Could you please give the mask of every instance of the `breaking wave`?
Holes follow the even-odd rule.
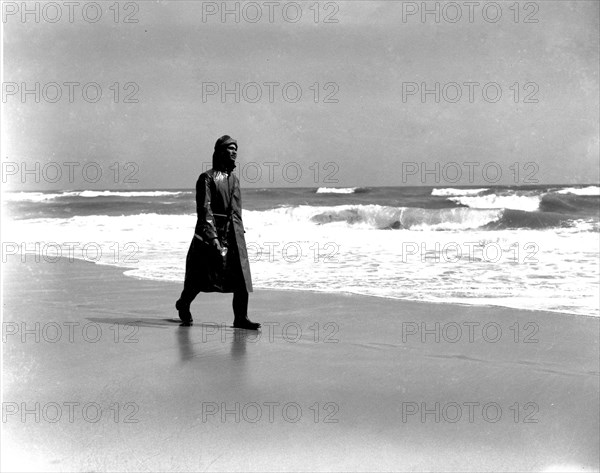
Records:
[[[477,195],[488,190],[487,188],[473,189],[465,189],[445,188],[440,189],[433,189],[431,193],[432,196],[468,196]]]
[[[368,188],[355,187],[347,188],[341,188],[319,187],[315,193],[320,194],[348,194],[363,193],[368,192]]]
[[[186,193],[186,191],[111,191],[107,190],[101,191],[85,190],[83,191],[67,191],[58,193],[46,192],[7,192],[3,194],[3,200],[13,202],[41,202],[67,198],[81,197],[85,198],[106,197],[132,197],[158,197],[175,196]]]

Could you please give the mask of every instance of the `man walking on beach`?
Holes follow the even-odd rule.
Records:
[[[238,178],[232,172],[236,165],[238,142],[226,134],[216,141],[213,156],[212,169],[200,175],[196,185],[196,201],[198,218],[193,239],[187,255],[184,288],[176,306],[183,325],[189,326],[194,322],[189,307],[199,292],[210,292],[233,293],[234,328],[257,330],[261,324],[252,322],[247,318],[248,296],[253,289],[241,214],[242,210],[241,193]]]

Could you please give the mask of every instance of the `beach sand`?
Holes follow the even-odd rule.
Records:
[[[3,406],[2,471],[581,471],[599,470],[598,318],[490,307],[411,302],[360,296],[291,291],[256,290],[250,297],[250,318],[264,324],[260,339],[252,332],[232,330],[231,295],[201,294],[192,306],[196,325],[180,328],[174,306],[183,284],[137,280],[123,275],[121,269],[81,261],[21,262],[16,256],[3,267]],[[421,340],[421,323],[433,331]]]

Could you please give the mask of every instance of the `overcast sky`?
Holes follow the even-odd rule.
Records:
[[[22,17],[21,2],[3,3],[4,76],[3,81],[3,181],[10,190],[97,188],[132,189],[192,188],[203,164],[210,162],[215,139],[225,133],[239,139],[239,169],[244,187],[299,186],[490,185],[499,169],[503,174],[497,184],[556,183],[596,183],[599,179],[599,1],[543,2],[499,2],[502,18],[494,5],[483,11],[484,1],[470,12],[467,3],[427,3],[430,9],[440,8],[439,23],[433,13],[421,17],[421,2],[367,1],[331,2],[272,5],[264,2],[227,2],[230,9],[240,8],[239,24],[233,13],[221,18],[221,2],[180,1],[121,3],[116,24],[114,2],[102,2],[102,17],[92,24],[96,11],[75,6],[71,24],[68,6],[56,1],[63,16],[56,22],[57,8],[29,2],[29,7],[40,12]],[[38,185],[32,175],[21,175],[23,161],[34,170],[35,164],[60,163],[64,176],[50,184],[57,170],[49,166]],[[85,100],[81,86],[74,86],[73,104],[65,82],[96,83],[103,89],[99,101],[92,103],[96,90],[90,86]],[[104,175],[96,184],[80,176],[85,163],[97,163]],[[239,104],[232,93],[221,99],[221,83],[233,90],[239,82]],[[40,83],[40,103],[33,94],[21,96],[22,84],[33,90]],[[421,97],[422,84],[433,90],[439,82],[439,104],[434,93]],[[65,162],[78,163],[71,181]],[[63,96],[54,103],[57,89],[49,83],[60,83]],[[124,183],[127,172],[135,172],[136,183]],[[118,177],[110,166],[116,161],[121,169]],[[434,172],[422,176],[423,162]],[[136,163],[137,168],[122,169],[127,162]],[[138,23],[124,23],[127,13]],[[116,102],[114,82],[121,91]],[[123,103],[128,95],[138,103]],[[303,177],[293,183],[299,169]],[[294,102],[299,88],[303,96]],[[263,16],[256,21],[259,6]]]

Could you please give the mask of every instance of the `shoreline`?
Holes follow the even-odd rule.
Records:
[[[406,301],[367,296],[281,290],[259,290],[250,295],[249,317],[264,324],[260,334],[232,330],[231,295],[201,294],[192,306],[195,322],[193,327],[180,327],[174,305],[183,284],[143,280],[123,275],[122,268],[83,262],[24,263],[9,260],[3,267],[3,317],[6,341],[3,345],[3,401],[15,409],[40,407],[39,422],[21,410],[9,415],[3,425],[2,468],[14,471],[331,471],[498,471],[597,471],[600,439],[598,405],[593,401],[598,395],[598,319],[550,312]],[[104,417],[91,423],[75,407],[71,423],[64,403],[101,406]],[[63,406],[63,416],[58,422],[50,422],[56,405]],[[297,421],[293,414],[299,406],[303,413]],[[56,326],[62,327],[62,336],[56,341]],[[502,411],[495,419],[495,407]]]
[[[581,314],[567,311],[527,308],[519,308],[506,305],[466,303],[439,301],[432,301],[409,299],[398,297],[356,293],[345,291],[336,292],[311,288],[280,288],[264,287],[254,284],[254,290],[250,297],[258,291],[293,292],[323,294],[335,296],[351,296],[389,300],[411,303],[441,305],[449,305],[458,308],[463,307],[467,307],[471,308],[476,307],[491,309],[509,309],[536,313],[557,314],[568,316],[598,319],[600,315]],[[120,272],[123,277],[129,278],[138,281],[144,281],[174,285],[179,285],[183,288],[183,281],[174,281],[155,278],[146,278],[134,275],[124,274],[128,271],[134,271],[138,268],[130,268],[123,266],[112,264],[105,264],[74,257],[70,260],[65,257],[60,257],[56,260],[71,264],[75,261],[87,264],[94,264],[100,267],[112,268]],[[48,264],[39,262],[34,264]]]
[[[574,312],[554,310],[529,308],[520,308],[507,305],[492,304],[462,303],[451,301],[431,301],[401,298],[399,297],[365,294],[343,291],[338,292],[308,288],[304,289],[300,288],[281,288],[263,287],[254,283],[254,293],[260,291],[308,292],[322,294],[329,294],[333,296],[351,296],[364,297],[415,303],[451,305],[457,307],[477,307],[493,309],[496,308],[510,309],[540,313],[559,314],[576,317],[583,317],[595,319],[600,318],[600,312],[598,315],[582,314]],[[141,281],[151,281],[169,284],[179,284],[183,285],[183,280],[178,282],[167,280],[147,278],[124,274],[128,271],[134,271],[136,270],[117,265],[96,263],[91,262],[98,265],[115,268],[123,270],[122,275],[126,277]],[[78,261],[85,262],[89,262],[79,258]]]

